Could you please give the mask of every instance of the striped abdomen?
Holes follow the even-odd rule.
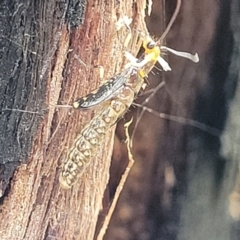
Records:
[[[129,108],[133,101],[136,93],[140,90],[143,83],[143,79],[133,70],[133,73],[126,83],[115,98],[109,101],[109,105],[107,106],[90,121],[76,138],[73,145],[68,153],[66,161],[63,164],[59,179],[60,183],[63,188],[69,188],[78,180],[89,164],[92,159],[96,156],[98,146],[102,143],[109,128],[113,126],[116,122],[125,112]]]

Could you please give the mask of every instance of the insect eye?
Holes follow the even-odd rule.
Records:
[[[153,49],[155,46],[156,45],[155,42],[151,41],[147,44],[147,48],[149,49]]]

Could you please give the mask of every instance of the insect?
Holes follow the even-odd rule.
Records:
[[[107,98],[103,90],[105,86],[100,87],[95,96],[101,96],[97,101],[98,102],[106,100],[111,97],[111,93],[115,92],[117,93],[107,106],[89,122],[75,140],[73,146],[68,153],[67,159],[63,164],[59,179],[60,184],[64,188],[69,188],[76,182],[90,162],[96,149],[103,140],[107,131],[124,113],[131,105],[136,95],[140,90],[144,83],[144,79],[152,68],[160,54],[159,47],[151,44],[142,45],[146,48],[145,52],[149,52],[139,60],[135,58],[129,53],[127,57],[133,62],[129,65],[127,64],[125,70],[114,78],[115,82],[114,82],[118,87],[118,92],[116,87],[112,88],[116,91],[111,90],[107,92]],[[87,95],[86,97],[74,102],[73,106],[78,108],[81,102],[86,99],[88,107],[96,104],[96,98],[91,95]],[[151,47],[151,52],[149,48],[149,47]],[[120,78],[118,83],[118,78]],[[137,66],[130,66],[135,65]]]
[[[137,71],[133,68],[128,68],[126,71],[126,75],[129,76],[127,83],[118,93],[116,97],[110,101],[109,105],[106,107],[89,122],[82,131],[76,138],[74,142],[73,146],[68,153],[67,159],[63,164],[62,170],[60,174],[59,181],[63,188],[70,188],[78,179],[84,171],[89,164],[92,158],[98,147],[104,139],[105,133],[106,135],[108,129],[116,122],[119,117],[123,115],[125,111],[129,108],[134,99],[135,95],[141,88],[144,81],[139,75],[134,72]]]
[[[144,79],[153,67],[160,55],[159,47],[151,42],[146,41],[143,45],[145,48],[145,56],[142,56],[142,60],[135,59],[135,66],[130,66],[120,74],[116,76],[121,76],[121,82],[125,82],[120,89],[110,101],[109,105],[107,106],[85,126],[81,133],[76,138],[72,147],[68,153],[67,159],[63,164],[62,170],[60,174],[59,181],[63,188],[70,188],[79,178],[89,164],[98,147],[104,139],[104,137],[108,129],[122,116],[132,103],[136,95],[141,89],[144,83]],[[109,94],[108,99],[112,95],[108,93],[113,92],[111,90],[107,93]],[[78,106],[79,100],[73,104]],[[91,99],[92,95],[88,95]],[[132,60],[135,57],[131,56]]]
[[[116,122],[118,118],[122,116],[132,103],[136,95],[142,87],[144,82],[144,77],[149,73],[149,65],[145,63],[151,60],[155,61],[155,57],[159,55],[158,47],[152,48],[152,52],[147,54],[147,58],[139,61],[132,56],[135,61],[137,66],[129,66],[127,65],[125,70],[114,78],[116,83],[119,77],[121,81],[118,81],[121,83],[118,91],[111,90],[106,93],[110,96],[106,98],[112,97],[110,93],[117,92],[113,99],[111,99],[109,105],[107,106],[88,123],[82,131],[76,138],[72,147],[68,153],[67,159],[63,164],[62,170],[60,174],[59,181],[63,188],[69,188],[76,182],[90,162],[97,147],[101,144],[108,129]],[[87,107],[95,105],[95,103],[91,105],[91,104],[96,97],[92,98],[92,95],[87,95],[85,99],[92,99],[90,100]],[[106,85],[102,85],[100,93],[96,96],[103,96],[97,100],[102,99],[106,100],[104,93],[102,90]],[[79,107],[79,100],[77,100],[72,106]],[[123,85],[122,82],[126,82]],[[150,66],[152,66],[151,62]]]
[[[145,77],[149,74],[157,62],[159,62],[164,71],[170,71],[171,69],[167,62],[161,57],[161,50],[166,50],[174,53],[177,55],[188,58],[195,62],[198,62],[198,58],[197,54],[193,55],[184,52],[180,52],[161,46],[161,39],[155,43],[149,36],[143,42],[144,53],[138,59],[127,52],[125,55],[131,63],[125,65],[125,70],[111,79],[105,84],[104,84],[98,89],[82,98],[80,98],[73,103],[73,107],[87,109],[105,101],[109,100],[109,104],[88,123],[77,137],[67,155],[67,157],[63,164],[59,179],[59,181],[62,187],[67,189],[72,187],[80,177],[90,162],[99,145],[101,144],[107,131],[126,111],[132,103],[135,97],[143,86]],[[179,11],[179,5],[180,1],[178,1],[177,11]],[[174,18],[177,13],[175,10]],[[172,20],[170,22],[172,25]]]

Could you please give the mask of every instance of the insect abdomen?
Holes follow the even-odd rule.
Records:
[[[117,98],[110,101],[110,105],[103,110],[89,122],[75,140],[73,146],[68,153],[67,160],[63,163],[62,170],[60,174],[59,181],[62,187],[67,189],[71,187],[81,176],[90,162],[92,158],[96,156],[97,151],[97,147],[101,144],[105,136],[108,129],[114,125],[118,118],[121,117],[131,104],[134,98],[134,92],[129,87],[125,86],[120,92]]]

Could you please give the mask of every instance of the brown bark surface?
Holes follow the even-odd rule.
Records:
[[[111,172],[111,179],[106,192],[104,192],[109,179],[109,166],[112,153],[113,129],[107,134],[105,145],[99,148],[98,158],[94,159],[79,182],[70,190],[61,190],[58,181],[60,167],[75,137],[94,114],[55,107],[56,104],[71,104],[73,100],[90,92],[102,82],[120,71],[124,63],[123,49],[137,55],[137,37],[139,32],[145,32],[143,11],[146,5],[145,0],[139,1],[71,1],[67,4],[56,1],[5,1],[0,3],[0,45],[1,60],[0,65],[0,100],[1,104],[0,127],[0,186],[1,190],[0,223],[0,239],[93,239],[96,226],[98,232],[106,215],[122,173],[128,161],[121,122],[117,128]],[[198,121],[204,125],[181,119],[164,119],[145,113],[140,122],[134,141],[133,153],[135,164],[111,222],[105,239],[151,239],[237,240],[239,235],[240,204],[239,197],[239,83],[239,22],[239,0],[209,0],[189,0],[182,3],[181,11],[172,29],[167,37],[166,45],[172,48],[193,53],[198,52],[200,59],[198,64],[170,55],[166,57],[173,70],[164,74],[155,69],[149,77],[152,88],[164,80],[166,84],[147,105],[159,112]],[[176,2],[172,1],[154,1],[151,18],[147,19],[148,27],[152,35],[159,36],[172,15]],[[131,28],[134,37],[125,49],[124,43],[129,31],[125,26],[118,32],[115,24],[123,16],[133,17]],[[104,68],[104,80],[99,79],[99,66]],[[131,108],[135,121],[138,117],[136,108]],[[36,113],[13,111],[7,109],[23,109]],[[125,121],[129,120],[132,115],[127,113]],[[138,102],[142,102],[144,97],[139,97]]]
[[[97,88],[101,81],[98,67],[104,67],[104,79],[108,79],[120,71],[125,60],[123,56],[124,43],[129,31],[125,25],[117,32],[116,22],[121,18],[127,16],[133,19],[132,28],[141,31],[145,31],[144,15],[145,1],[92,1],[85,2],[81,1],[70,1],[67,6],[64,2],[52,1],[41,1],[5,2],[1,3],[3,31],[1,36],[6,64],[2,66],[2,83],[1,148],[1,183],[2,197],[0,229],[0,239],[93,239],[96,224],[98,215],[102,208],[102,198],[109,176],[109,168],[112,151],[113,139],[113,129],[107,134],[105,145],[100,147],[98,157],[92,162],[81,180],[70,190],[64,190],[60,188],[58,181],[60,166],[66,155],[75,137],[80,131],[85,122],[90,120],[92,112],[84,112],[61,109],[56,110],[55,104],[71,104],[73,100]],[[134,31],[132,39],[126,49],[135,55],[138,51],[137,41],[138,31]],[[37,113],[13,111],[7,109],[23,109]]]

